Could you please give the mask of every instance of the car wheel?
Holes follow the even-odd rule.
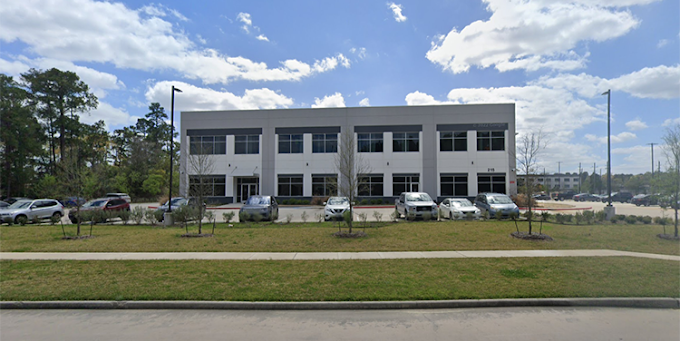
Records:
[[[60,221],[62,217],[62,214],[59,212],[55,212],[52,217],[56,221]]]
[[[15,223],[23,226],[24,225],[28,222],[28,219],[26,215],[19,215],[15,217]]]
[[[449,214],[449,219],[452,220],[453,220],[453,215],[451,211]]]

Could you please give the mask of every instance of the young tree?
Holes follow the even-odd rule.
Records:
[[[350,218],[348,222],[349,229],[349,233],[352,234],[353,207],[355,199],[362,185],[362,176],[371,172],[370,166],[357,151],[355,138],[352,132],[345,130],[341,134],[337,152],[334,162],[336,170],[341,178],[337,179],[339,183],[337,187],[339,195],[347,197],[350,203]]]
[[[674,208],[675,216],[675,223],[674,236],[678,238],[678,202],[680,199],[680,124],[676,124],[666,129],[666,134],[662,137],[665,144],[664,151],[670,164],[669,171],[671,180],[667,187],[671,195],[671,207]]]
[[[213,195],[213,188],[212,175],[214,172],[214,159],[211,153],[212,148],[207,148],[202,145],[194,146],[187,157],[187,168],[186,173],[189,177],[189,195],[196,199],[198,212],[197,216],[198,224],[198,235],[202,234],[202,219],[204,216],[204,204],[208,196]]]
[[[525,191],[527,198],[528,217],[529,227],[529,234],[532,234],[532,221],[533,193],[536,168],[539,155],[546,148],[546,141],[540,129],[538,132],[532,132],[521,136],[517,144],[516,153],[517,167],[521,173],[524,173],[525,180],[524,181]]]

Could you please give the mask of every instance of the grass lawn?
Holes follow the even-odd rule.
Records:
[[[452,259],[317,261],[112,261],[1,261],[0,296],[4,300],[183,300],[268,301],[342,301],[476,299],[505,298],[594,297],[680,297],[680,269],[677,262],[623,257],[602,258],[521,258],[503,259]]]
[[[127,225],[94,225],[93,235],[97,238],[81,240],[62,240],[62,227],[48,225],[0,226],[0,250],[4,252],[195,252],[325,252],[475,250],[546,249],[607,249],[675,255],[680,255],[680,244],[676,241],[663,240],[655,236],[664,231],[660,225],[573,225],[545,224],[542,231],[555,239],[551,242],[524,241],[515,239],[508,235],[516,229],[512,221],[463,221],[382,223],[382,227],[370,227],[365,230],[369,237],[356,239],[340,239],[331,235],[338,230],[335,223],[309,223],[273,224],[267,223],[235,224],[232,228],[223,223],[218,225],[213,238],[179,238],[185,229]],[[73,225],[65,226],[67,233],[73,234],[76,229]],[[520,230],[528,231],[526,222],[520,222]],[[84,227],[84,234],[89,233],[89,228]],[[190,231],[196,232],[197,227],[190,227]],[[210,227],[203,230],[210,233]],[[538,223],[533,230],[538,231]]]

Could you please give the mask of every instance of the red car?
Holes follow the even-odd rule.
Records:
[[[81,222],[83,221],[87,221],[88,213],[95,210],[99,210],[113,212],[130,211],[130,204],[124,198],[112,197],[108,197],[106,198],[94,199],[87,202],[80,208],[80,215],[82,218]],[[71,209],[69,213],[69,218],[72,223],[76,224],[80,218],[76,209]],[[106,222],[107,218],[102,218],[103,220],[96,222]]]

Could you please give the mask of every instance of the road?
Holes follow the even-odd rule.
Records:
[[[257,311],[249,310],[236,311],[230,310],[0,310],[0,337],[3,341],[24,340],[184,340],[353,340],[391,341],[406,340],[592,340],[634,340],[677,341],[680,336],[680,315],[678,310],[667,309],[663,310],[623,308],[481,308],[459,309],[407,310]]]

